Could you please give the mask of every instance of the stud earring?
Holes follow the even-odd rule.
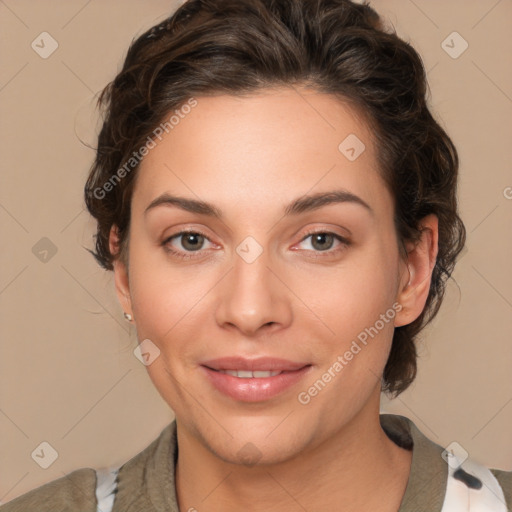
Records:
[[[132,315],[128,313],[124,312],[124,319],[125,317],[126,321],[131,322],[132,320]]]

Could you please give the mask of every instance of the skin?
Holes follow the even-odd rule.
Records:
[[[128,269],[119,259],[114,269],[117,294],[124,310],[132,315],[139,340],[150,339],[161,353],[147,368],[155,387],[177,416],[179,456],[176,468],[176,487],[180,510],[237,511],[241,510],[292,511],[333,510],[334,504],[343,504],[343,510],[397,510],[406,489],[412,453],[395,445],[382,430],[379,420],[380,380],[390,349],[394,327],[411,323],[424,309],[437,252],[437,218],[431,215],[422,220],[423,234],[418,244],[407,243],[408,261],[401,257],[393,222],[393,200],[381,177],[371,132],[358,113],[334,97],[310,89],[281,88],[261,90],[249,96],[197,97],[198,104],[142,161],[132,200]],[[273,356],[313,365],[300,383],[271,399],[255,403],[239,402],[220,393],[201,374],[199,362],[228,355]],[[396,303],[403,307],[307,406],[297,400],[298,393],[306,391],[350,346],[356,337]],[[355,203],[332,204],[293,216],[283,216],[285,206],[303,195],[345,189],[365,200],[374,213]],[[164,205],[143,212],[162,192],[210,202],[223,212],[222,220]],[[356,134],[367,148],[355,161],[349,161],[337,148],[348,134]],[[183,254],[197,256],[185,261],[165,251],[165,241],[186,229],[197,230],[208,238],[196,238],[196,252],[183,236],[174,238],[166,244]],[[263,253],[249,265],[235,250],[248,235],[261,245]],[[351,244],[345,247],[335,238],[315,243],[308,229],[349,238]],[[239,451],[251,442],[255,457],[246,459]],[[116,252],[116,227],[111,230],[111,252]]]

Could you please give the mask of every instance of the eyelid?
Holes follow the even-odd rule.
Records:
[[[332,235],[341,240],[348,243],[350,241],[349,237],[340,234],[334,231],[324,228],[312,228],[311,230],[307,231],[300,241],[302,241],[311,236],[317,234],[325,234]]]

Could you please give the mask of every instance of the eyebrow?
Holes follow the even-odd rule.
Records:
[[[350,203],[359,205],[363,207],[373,216],[375,211],[362,199],[356,195],[346,190],[341,189],[327,192],[322,192],[310,195],[301,196],[290,203],[284,210],[284,216],[294,216],[299,214],[316,210],[324,206],[332,204]],[[193,213],[210,216],[215,218],[222,219],[223,217],[222,211],[213,205],[205,201],[171,195],[166,192],[153,200],[146,208],[144,214],[145,216],[150,210],[160,206],[175,206],[183,210]]]

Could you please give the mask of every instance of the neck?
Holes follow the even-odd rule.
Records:
[[[358,414],[331,437],[285,461],[277,464],[246,466],[227,462],[216,456],[178,422],[178,459],[175,472],[177,497],[180,510],[207,510],[211,512],[233,512],[241,510],[265,510],[269,512],[290,512],[300,510],[331,510],[358,511],[362,510],[397,511],[407,486],[412,456],[412,452],[402,449],[387,437],[380,424],[379,415],[379,399]]]

